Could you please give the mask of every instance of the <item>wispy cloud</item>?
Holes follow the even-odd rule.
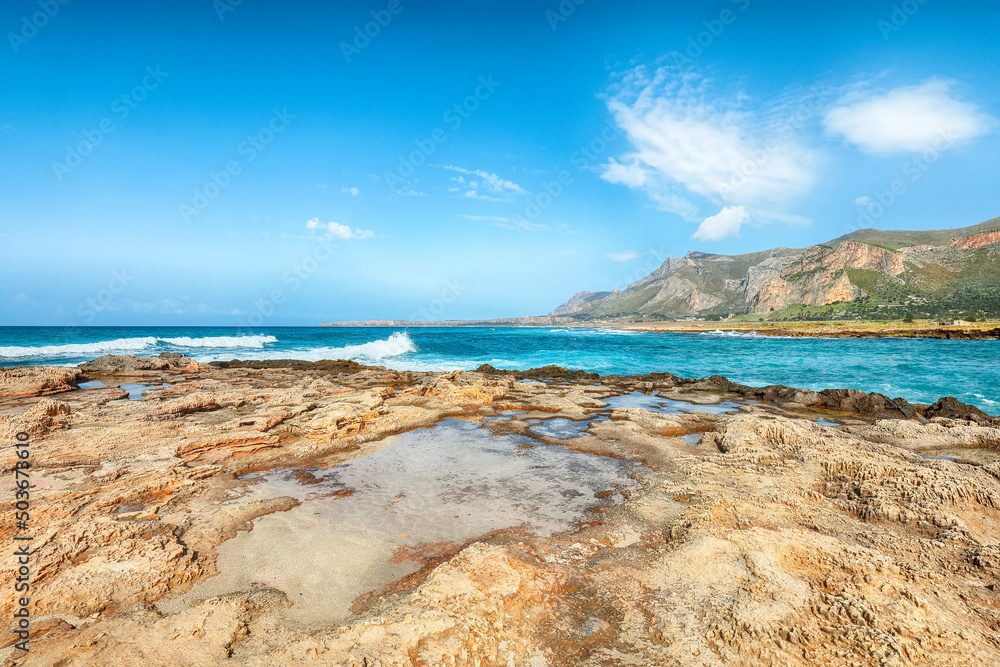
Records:
[[[511,222],[511,219],[503,216],[481,215],[459,214],[459,217],[470,220],[477,221],[481,221],[502,222],[507,223]]]
[[[360,192],[359,188],[355,187],[342,187],[342,192],[349,194],[353,196],[359,196]]]
[[[498,226],[520,232],[532,232],[545,231],[549,230],[549,226],[545,224],[532,222],[522,217],[516,217],[511,219],[509,223],[497,223]]]
[[[477,221],[486,221],[497,227],[518,231],[534,232],[547,230],[548,226],[543,224],[531,222],[519,216],[510,217],[487,215],[479,215],[459,214],[459,217],[470,220]]]
[[[615,262],[627,262],[635,260],[642,255],[638,252],[633,250],[624,251],[615,253],[610,253],[605,256]]]
[[[654,70],[642,66],[627,72],[607,97],[608,108],[631,145],[629,151],[604,165],[603,179],[644,192],[663,210],[671,211],[688,220],[706,222],[704,211],[735,207],[764,219],[781,219],[790,204],[814,185],[818,156],[796,127],[781,120],[799,109],[805,96],[789,95],[765,104],[754,100],[741,91],[719,91],[712,82],[691,71],[665,66]],[[705,227],[717,229],[717,220]],[[736,220],[730,212],[723,219]]]
[[[490,201],[511,201],[515,195],[523,195],[528,193],[521,186],[496,174],[476,169],[471,170],[452,165],[434,165],[440,168],[456,172],[463,175],[451,177],[449,190],[469,198]]]
[[[955,83],[939,79],[932,79],[918,85],[898,87],[886,92],[854,91],[844,96],[826,114],[822,122],[828,134],[839,137],[868,153],[883,155],[899,152],[916,152],[938,145],[944,147],[978,138],[993,130],[997,124],[996,119],[980,111],[975,104],[959,99],[953,90]]]
[[[313,232],[325,232],[326,238],[345,240],[354,240],[371,238],[374,234],[372,231],[364,230],[357,228],[352,229],[350,226],[331,221],[326,223],[321,223],[318,217],[307,221],[306,225],[306,229]]]
[[[414,189],[419,179],[404,180],[400,179],[397,183],[399,184],[391,188],[394,195],[421,197],[427,196],[425,192]],[[369,174],[369,177],[377,181],[381,178],[374,174]]]

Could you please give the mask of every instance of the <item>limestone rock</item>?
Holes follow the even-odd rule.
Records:
[[[0,367],[0,398],[11,398],[50,395],[74,390],[81,374],[79,370],[75,369],[59,367],[16,367]]]

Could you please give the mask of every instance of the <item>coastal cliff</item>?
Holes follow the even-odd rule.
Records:
[[[911,231],[863,229],[822,244],[800,249],[777,248],[761,252],[731,256],[691,251],[681,258],[668,258],[658,269],[622,290],[607,292],[581,291],[553,310],[551,316],[581,320],[614,318],[622,320],[667,319],[697,316],[715,319],[738,315],[754,315],[778,319],[857,317],[874,319],[898,317],[979,317],[1000,315],[1000,217],[972,227],[951,230]]]

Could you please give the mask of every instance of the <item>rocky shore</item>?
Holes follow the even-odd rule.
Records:
[[[863,391],[746,387],[717,376],[694,381],[667,374],[610,378],[552,367],[514,373],[484,366],[473,372],[435,373],[400,372],[345,362],[232,362],[201,364],[176,354],[157,357],[103,357],[78,368],[18,367],[0,369],[0,437],[5,442],[4,475],[13,480],[15,435],[26,432],[31,443],[31,652],[15,649],[16,635],[4,634],[0,659],[6,665],[337,665],[361,666],[471,665],[945,665],[1000,664],[1000,420],[948,397],[926,406]],[[525,438],[523,447],[554,447],[624,462],[632,483],[596,493],[590,516],[573,531],[546,536],[517,525],[456,544],[428,544],[399,556],[418,564],[411,575],[355,599],[349,616],[333,624],[302,622],[304,603],[274,577],[200,601],[184,595],[220,573],[223,545],[279,513],[292,513],[303,501],[287,497],[258,498],[246,476],[284,469],[310,484],[312,473],[390,450],[397,436],[433,426],[453,419],[490,434]],[[15,612],[16,559],[0,562],[6,619]],[[299,557],[321,569],[337,565],[321,543]],[[554,422],[580,426],[567,437],[539,434],[538,426]],[[0,501],[5,517],[15,513],[13,485],[7,482]],[[5,520],[0,538],[11,546],[17,527]]]
[[[997,322],[975,325],[940,325],[924,323],[908,324],[863,321],[825,322],[758,322],[654,321],[630,321],[611,319],[599,319],[582,322],[553,317],[531,317],[496,320],[470,321],[418,322],[387,320],[325,323],[319,326],[328,327],[469,328],[492,327],[541,328],[561,327],[566,328],[602,328],[650,332],[695,333],[729,332],[736,333],[752,333],[765,336],[842,338],[922,338],[964,340],[1000,339],[1000,327]]]
[[[819,323],[760,323],[744,322],[735,324],[712,322],[655,322],[642,323],[602,324],[597,326],[635,331],[689,333],[705,333],[718,331],[740,333],[754,333],[765,336],[839,338],[919,338],[966,340],[1000,339],[1000,328],[995,323],[985,326],[966,325],[939,326],[922,324],[908,325],[869,322]]]

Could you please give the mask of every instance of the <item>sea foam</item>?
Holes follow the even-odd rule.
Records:
[[[389,338],[361,344],[338,347],[322,347],[309,350],[310,360],[331,359],[345,359],[379,361],[386,358],[396,357],[417,350],[416,346],[407,333],[403,332],[392,333]]]
[[[251,335],[249,336],[224,336],[193,338],[188,337],[166,338],[158,339],[164,342],[174,345],[184,347],[231,348],[263,348],[265,344],[279,342],[275,336],[265,336]]]
[[[326,346],[262,351],[238,355],[242,359],[292,359],[306,361],[313,361],[345,359],[368,363],[378,363],[385,359],[396,357],[412,352],[417,352],[417,347],[406,332],[397,332],[384,339],[358,344],[335,347]],[[232,358],[232,355],[209,354],[198,357],[199,361],[214,361]]]
[[[112,353],[134,353],[166,344],[181,347],[204,348],[263,348],[265,344],[278,342],[275,336],[248,335],[250,336],[227,336],[196,338],[185,337],[173,338],[142,337],[117,339],[87,343],[77,343],[58,345],[36,346],[0,346],[0,358],[27,358],[72,356],[76,355],[91,356]]]

